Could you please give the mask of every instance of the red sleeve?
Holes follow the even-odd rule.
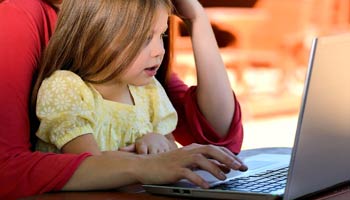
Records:
[[[5,0],[0,3],[0,199],[11,199],[61,189],[71,176],[79,165],[90,154],[74,155],[52,154],[47,154],[36,152],[31,152],[29,138],[30,133],[29,114],[29,98],[33,73],[36,69],[40,55],[50,36],[57,16],[53,9],[46,4],[39,0]]]
[[[174,74],[172,74],[167,85],[167,90],[169,97],[178,113],[179,121],[176,129],[173,133],[176,139],[180,144],[185,145],[193,143],[208,144],[212,144],[226,147],[236,154],[240,152],[243,139],[243,129],[239,102],[236,99],[235,112],[228,134],[226,138],[220,138],[220,137],[201,113],[196,102],[196,87],[189,88]]]

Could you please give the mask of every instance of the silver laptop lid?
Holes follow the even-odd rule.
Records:
[[[291,159],[290,168],[284,199],[294,199],[329,187],[350,180],[350,83],[350,34],[343,34],[341,35],[331,36],[316,38],[313,43],[313,48],[311,52],[307,77],[305,84],[303,99],[298,124],[293,151]]]

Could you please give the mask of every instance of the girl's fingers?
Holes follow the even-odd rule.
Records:
[[[148,153],[148,149],[146,145],[142,143],[138,143],[137,141],[136,146],[136,152],[139,154],[147,154]]]
[[[147,147],[148,151],[147,149],[148,154],[157,154],[159,150],[158,148],[154,147],[151,145],[150,145]]]
[[[171,150],[171,147],[167,144],[165,144],[163,145],[154,146],[150,145],[148,147],[148,154],[154,154],[163,153],[167,152]]]
[[[120,151],[131,152],[135,152],[135,144],[133,144],[123,147],[119,148]]]

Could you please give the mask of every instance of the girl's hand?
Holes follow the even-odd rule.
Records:
[[[154,133],[149,133],[145,135],[138,139],[137,139],[135,143],[125,147],[120,148],[119,150],[122,151],[130,152],[134,152],[138,154],[152,154],[163,153],[177,148],[177,146],[173,137],[171,133],[165,136],[160,134]]]
[[[202,6],[198,1],[199,0],[175,0],[171,1],[173,2],[175,9],[175,14],[184,20],[188,20],[192,21],[196,19],[200,12],[204,12],[204,10]]]
[[[175,12],[184,22],[191,38],[197,78],[197,85],[196,92],[197,104],[202,114],[221,138],[226,138],[232,124],[235,114],[235,110],[236,104],[229,78],[222,58],[220,52],[209,18],[205,10],[198,0],[172,0],[175,7]]]

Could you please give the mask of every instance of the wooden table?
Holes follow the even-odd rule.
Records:
[[[154,195],[147,193],[142,189],[141,185],[134,185],[115,190],[102,191],[80,192],[64,192],[48,193],[40,195],[24,198],[21,200],[148,200],[146,199],[155,200],[175,200],[173,199],[182,200],[191,200],[188,198],[176,197],[160,196]],[[346,200],[350,199],[350,186],[346,185],[330,191],[324,192],[312,198],[307,199],[314,200]],[[242,157],[247,157],[255,155],[261,153],[270,153],[285,154],[289,154],[291,150],[290,148],[262,148],[260,149],[255,149],[242,151],[240,155]]]

